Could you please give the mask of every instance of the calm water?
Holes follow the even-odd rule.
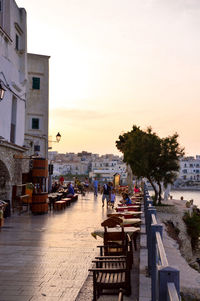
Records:
[[[174,199],[180,200],[180,199],[183,195],[184,200],[189,200],[193,199],[194,201],[194,205],[197,205],[200,209],[200,191],[183,190],[172,190],[170,193],[170,194],[173,198]],[[152,189],[150,192],[151,196],[153,193]]]
[[[174,191],[172,190],[170,193],[171,196],[172,194],[173,199],[180,199],[182,195],[184,199],[185,200],[189,200],[193,199],[194,201],[194,205],[197,205],[200,209],[200,191],[196,191],[184,190],[186,191],[180,190],[182,191],[178,190]]]

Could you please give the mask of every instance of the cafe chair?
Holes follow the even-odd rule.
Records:
[[[104,258],[100,258],[93,261],[96,266],[88,270],[93,273],[93,301],[95,301],[102,295],[107,294],[105,295],[112,294],[119,294],[119,288],[123,289],[126,295],[131,295],[130,274],[130,269],[128,261],[126,256],[121,257],[120,256],[116,257]]]
[[[118,217],[111,217],[100,224],[105,227],[104,228],[104,232],[103,245],[99,246],[100,250],[100,256],[123,256],[121,255],[127,256],[129,262],[130,268],[132,265],[133,259],[132,246],[132,242],[129,235],[124,232],[124,228],[122,225],[123,220]],[[114,231],[115,226],[120,226],[118,232]]]

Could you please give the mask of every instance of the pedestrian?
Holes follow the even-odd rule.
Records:
[[[89,191],[89,181],[87,177],[85,177],[84,185],[86,193],[87,192]]]
[[[104,202],[106,198],[107,205],[107,209],[108,208],[108,204],[110,200],[111,188],[109,184],[110,183],[105,183],[102,188],[103,195],[102,196],[102,207],[104,207]]]
[[[61,174],[61,176],[59,180],[60,185],[63,186],[64,184],[64,178]]]
[[[94,194],[94,196],[96,196],[98,195],[98,181],[96,177],[95,178],[93,182]]]
[[[115,193],[115,189],[113,189],[111,190],[110,201],[112,209],[114,208],[114,205],[116,197]]]

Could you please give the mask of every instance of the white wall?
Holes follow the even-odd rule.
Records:
[[[2,29],[0,29],[0,79],[4,84],[6,90],[4,98],[0,103],[0,136],[3,136],[6,140],[10,142],[11,117],[12,105],[12,101],[13,97],[16,97],[17,106],[16,117],[16,134],[14,143],[23,146],[24,142],[25,107],[25,102],[21,99],[25,99],[27,75],[27,58],[26,53],[27,49],[26,42],[27,38],[26,17],[26,13],[24,9],[19,9],[14,0],[3,1],[3,7],[0,18]],[[19,37],[19,50],[15,50],[16,33]]]
[[[28,73],[27,98],[25,132],[26,132],[25,139],[27,146],[32,142],[33,145],[31,151],[33,155],[34,152],[34,145],[40,145],[40,150],[38,153],[41,157],[48,158],[48,136],[49,114],[49,56],[33,54],[28,53],[27,57],[28,59]],[[40,89],[33,89],[32,84],[33,77],[40,78]],[[32,121],[33,117],[39,119],[39,129],[32,129]]]

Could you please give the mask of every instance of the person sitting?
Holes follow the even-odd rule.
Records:
[[[136,184],[134,188],[134,193],[139,193],[140,191],[140,190]]]
[[[59,185],[56,181],[52,186],[52,193],[53,193],[57,192],[59,188]]]
[[[129,205],[132,204],[131,200],[128,195],[127,193],[123,193],[123,201],[125,205]]]
[[[73,197],[75,193],[74,190],[73,186],[70,181],[67,186],[67,197]]]

